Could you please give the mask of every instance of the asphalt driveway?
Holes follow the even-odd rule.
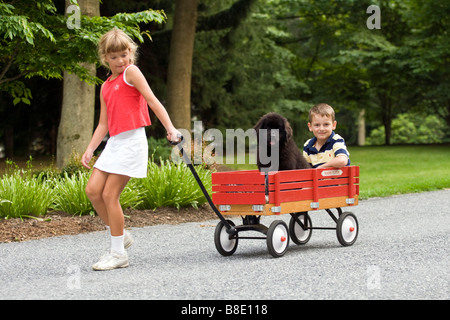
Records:
[[[136,242],[128,251],[131,266],[125,269],[102,272],[92,271],[91,266],[102,253],[102,244],[106,244],[106,235],[100,232],[17,243],[0,243],[0,299],[130,299],[205,300],[231,300],[363,299],[449,299],[450,259],[450,190],[439,191],[366,200],[350,210],[357,215],[360,229],[358,240],[351,247],[342,247],[337,240],[335,230],[314,230],[310,242],[301,247],[291,243],[285,256],[277,259],[268,254],[265,240],[241,240],[235,255],[223,258],[215,249],[213,238],[216,220],[178,225],[163,225],[132,229]],[[312,223],[316,226],[333,226],[334,223],[324,211],[311,213]],[[260,221],[268,226],[274,218],[263,217]],[[275,217],[289,222],[289,214]]]

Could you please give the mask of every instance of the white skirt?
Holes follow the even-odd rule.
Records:
[[[102,171],[110,173],[123,175],[138,178],[143,178],[147,176],[148,156],[148,145],[144,126],[140,128],[124,132],[123,132],[109,138],[105,147],[99,158],[97,160],[94,167]]]

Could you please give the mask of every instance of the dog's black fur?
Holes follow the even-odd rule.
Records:
[[[261,142],[267,144],[267,149],[268,157],[270,157],[271,143],[278,143],[279,153],[279,164],[278,171],[286,170],[303,169],[312,168],[306,160],[296,144],[292,138],[293,132],[291,127],[286,118],[276,113],[268,113],[261,118],[257,123],[254,128],[256,130],[258,146],[257,155],[257,165],[260,172],[262,168],[268,169],[272,163],[266,164],[262,164],[260,161],[259,151]],[[260,141],[260,136],[259,132],[262,128],[267,130],[267,141]],[[278,139],[274,139],[275,135],[270,130],[278,129],[279,132]]]

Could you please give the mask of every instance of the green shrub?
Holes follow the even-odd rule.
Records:
[[[149,137],[148,140],[148,147],[149,153],[156,163],[160,164],[162,161],[169,160],[171,155],[172,149],[167,140],[168,139],[156,139],[153,137]]]
[[[69,173],[65,171],[63,179],[54,179],[55,197],[52,207],[52,210],[63,211],[73,215],[77,215],[94,214],[94,209],[85,192],[86,185],[89,179],[90,173],[79,171],[78,173],[69,175]]]
[[[52,209],[66,212],[73,215],[79,215],[94,214],[94,209],[85,192],[85,189],[91,173],[87,171],[78,171],[78,173],[73,173],[70,175],[66,172],[64,172],[64,178],[55,181],[55,195],[54,204],[52,205]],[[140,192],[135,190],[128,184],[124,189],[121,195],[120,202],[123,209],[137,206],[142,202],[141,199]]]
[[[40,216],[46,214],[52,203],[55,194],[52,182],[43,178],[42,175],[30,175],[23,171],[16,170],[13,174],[4,175],[0,181],[0,193],[1,197],[0,206],[0,217],[7,218],[21,218],[26,215],[35,216]]]
[[[429,144],[446,142],[445,136],[446,134],[446,127],[444,121],[435,115],[431,115],[423,116],[412,113],[406,113],[404,114],[399,114],[396,118],[392,120],[391,144]],[[383,126],[381,126],[372,130],[369,137],[367,137],[366,142],[367,145],[383,145],[385,142],[385,131]]]
[[[199,205],[206,202],[205,198],[188,167],[182,162],[177,164],[169,161],[162,162],[160,166],[149,160],[148,173],[146,178],[136,180],[135,182],[142,194],[142,204],[137,208],[144,209],[154,209],[165,206],[177,208],[191,206],[195,208]],[[211,171],[197,165],[196,170],[206,189],[210,194],[212,189],[211,180]]]
[[[51,170],[42,170],[38,174],[32,172],[31,160],[26,170],[20,170],[10,161],[10,171],[0,179],[0,217],[11,218],[27,216],[37,216],[44,215],[49,210],[62,211],[74,215],[94,214],[95,211],[85,192],[86,187],[92,171],[88,171],[84,169],[74,170],[75,166],[71,166],[71,170],[65,170],[58,172]],[[195,207],[206,202],[205,198],[191,172],[184,163],[177,164],[166,160],[160,166],[153,161],[149,161],[147,178],[140,179],[131,179],[122,192],[120,199],[122,208],[155,209],[159,207],[166,206],[179,208],[189,206]],[[201,166],[197,166],[197,171],[207,190],[211,193],[211,171]]]

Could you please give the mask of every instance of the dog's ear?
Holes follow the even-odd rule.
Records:
[[[255,130],[259,130],[260,129],[265,125],[266,121],[267,118],[264,115],[263,118],[262,116],[254,127]]]
[[[287,141],[288,140],[293,137],[293,131],[288,121],[286,120],[288,119],[284,119],[284,126],[286,134]]]

